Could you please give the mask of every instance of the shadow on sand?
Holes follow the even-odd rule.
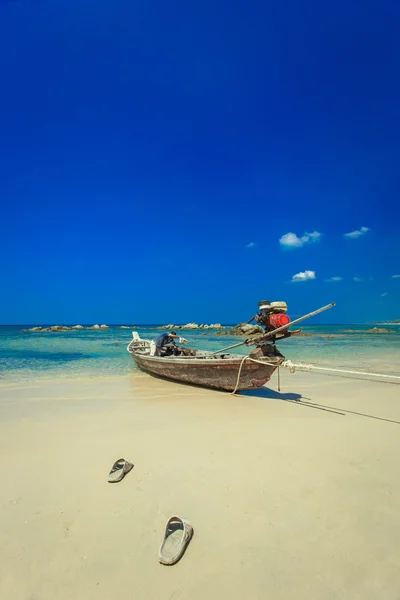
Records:
[[[309,398],[305,397],[298,393],[294,393],[286,392],[282,393],[267,387],[263,386],[253,390],[240,391],[237,395],[244,398],[247,397],[262,398],[287,402],[291,403],[299,407],[313,409],[331,413],[337,415],[344,416],[351,414],[377,420],[383,421],[400,425],[400,421],[389,419],[375,415],[349,410],[339,407],[330,406],[314,402]],[[172,384],[176,383],[167,378],[158,376],[151,374],[154,378],[166,381]],[[179,382],[181,386],[201,388],[205,390],[204,386],[194,386],[191,384]],[[229,397],[230,393],[225,391],[215,390],[209,390],[215,393],[225,395]]]
[[[246,396],[266,398],[272,399],[294,401],[298,402],[304,397],[300,394],[296,393],[282,393],[272,389],[263,386],[253,390],[246,390],[240,392],[240,396]]]
[[[340,412],[332,407],[323,407],[310,402],[310,399],[304,397],[300,394],[296,393],[283,393],[264,387],[262,387],[255,390],[249,390],[240,392],[240,396],[246,396],[264,398],[283,401],[292,403],[298,406],[311,408],[340,415],[345,416],[345,412]]]
[[[281,393],[266,387],[262,387],[255,390],[244,391],[239,394],[242,396],[247,396],[264,398],[294,403],[298,406],[320,410],[343,416],[350,414],[387,422],[396,424],[400,424],[400,421],[360,412],[345,409],[341,407],[334,407],[314,402],[309,398],[304,397],[300,394],[294,393]]]

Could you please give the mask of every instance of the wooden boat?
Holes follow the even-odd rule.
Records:
[[[290,332],[289,327],[333,307],[334,302],[293,321],[286,313],[287,307],[285,302],[270,302],[265,300],[258,303],[259,311],[248,323],[254,320],[265,328],[261,336],[255,339],[242,341],[216,352],[210,352],[178,347],[174,344],[169,344],[162,349],[161,356],[155,356],[155,342],[141,339],[137,332],[133,332],[133,338],[127,348],[136,364],[141,370],[154,376],[184,383],[233,392],[258,388],[268,382],[276,369],[284,362],[285,358],[276,347],[275,343],[281,339],[289,337],[300,332],[300,330]],[[249,355],[226,353],[231,349],[245,344],[257,346]]]
[[[247,358],[240,354],[222,353],[215,354],[205,351],[200,351],[187,348],[178,349],[179,354],[169,353],[167,345],[164,356],[151,356],[151,342],[139,338],[137,332],[133,332],[133,339],[128,346],[128,350],[139,369],[151,375],[179,382],[232,392],[235,388],[239,391],[258,388],[268,382],[276,369],[285,359],[274,346],[263,346],[254,350]],[[172,352],[178,350],[170,348]]]

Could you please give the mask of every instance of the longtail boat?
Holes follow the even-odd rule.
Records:
[[[297,334],[301,330],[289,331],[290,326],[332,307],[333,303],[291,322],[289,317],[286,313],[287,309],[286,303],[262,301],[259,305],[259,311],[250,321],[255,320],[266,329],[264,334],[252,340],[248,339],[216,352],[205,351],[178,346],[174,343],[169,343],[162,348],[160,356],[155,355],[155,345],[153,341],[141,339],[136,331],[132,333],[133,337],[127,348],[133,359],[140,370],[154,376],[183,383],[232,392],[254,389],[260,387],[269,381],[275,370],[284,362],[285,358],[276,347],[276,341]],[[256,346],[248,355],[226,352],[230,349],[241,345]]]
[[[151,356],[151,343],[146,340],[133,339],[129,345],[128,350],[139,368],[143,371],[152,375],[180,382],[233,392],[235,388],[238,377],[239,370],[245,356],[238,354],[231,354],[227,353],[215,354],[208,352],[184,348],[181,354],[165,356]],[[265,356],[256,349],[250,356],[260,362],[246,361],[246,365],[242,367],[237,391],[257,388],[268,382],[276,368],[285,360],[278,350],[276,355]]]

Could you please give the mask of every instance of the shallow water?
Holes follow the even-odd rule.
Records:
[[[134,373],[136,368],[126,348],[131,338],[131,328],[125,330],[119,326],[112,326],[107,330],[92,330],[88,329],[63,332],[47,333],[23,332],[28,326],[0,326],[0,381],[25,380],[56,377],[114,375]],[[313,337],[292,337],[277,344],[281,352],[289,359],[319,365],[374,371],[385,373],[400,373],[400,327],[396,325],[384,325],[391,333],[373,334],[367,332],[374,325],[333,325],[303,326],[303,333],[312,333]],[[221,336],[201,331],[182,331],[190,346],[206,350],[218,350],[241,340],[231,336]],[[160,332],[155,326],[134,327],[143,338],[153,338]],[[244,347],[239,347],[234,351],[243,354],[249,351]],[[324,335],[331,335],[335,337],[320,337]]]

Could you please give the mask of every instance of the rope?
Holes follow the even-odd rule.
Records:
[[[238,375],[235,388],[231,394],[232,395],[234,395],[238,389],[240,377],[243,365],[245,360],[248,359],[251,361],[262,364],[262,365],[277,366],[276,364],[258,360],[250,357],[249,355],[245,355],[240,364]]]
[[[278,388],[280,388],[280,374],[279,367],[288,368],[291,374],[294,374],[297,369],[308,372],[312,370],[324,371],[354,375],[358,375],[372,377],[376,377],[400,380],[400,376],[384,374],[357,371],[324,367],[320,367],[309,364],[298,364],[294,363],[290,360],[285,360],[278,368]],[[245,355],[240,364],[238,375],[235,387],[231,395],[235,394],[238,388],[243,365],[246,359],[257,363],[276,367],[277,365],[252,358],[249,355]],[[391,384],[395,382],[387,382]],[[385,381],[380,383],[386,383]]]
[[[400,376],[394,375],[358,371],[342,369],[338,369],[326,367],[320,367],[309,364],[296,364],[289,360],[287,360],[280,366],[287,368],[289,368],[291,373],[294,373],[296,369],[307,371],[315,370],[322,371],[326,371],[334,373],[341,373],[345,374],[365,376],[370,377],[375,377],[400,380]]]
[[[239,383],[239,381],[243,364],[247,357],[249,356],[244,356],[244,357],[241,362],[240,365],[238,373],[238,375],[235,387],[233,391],[232,393],[231,391],[231,395],[233,395],[236,393]]]

